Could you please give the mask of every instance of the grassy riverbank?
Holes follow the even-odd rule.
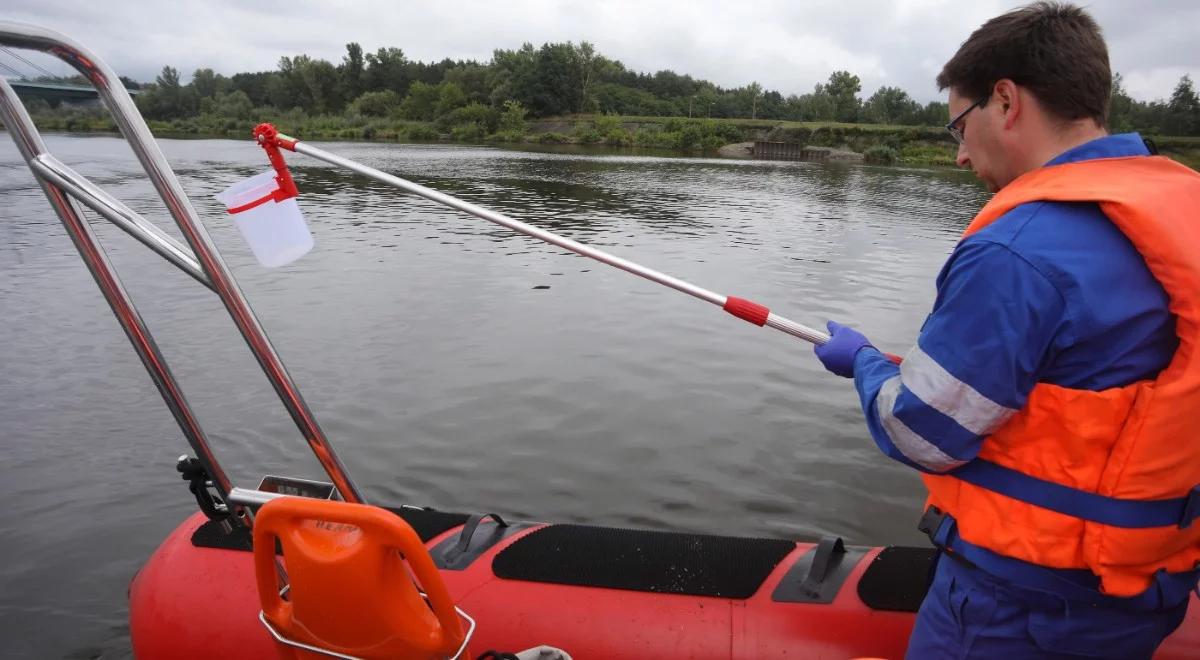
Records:
[[[310,116],[297,110],[267,117],[233,118],[207,114],[168,121],[148,121],[151,130],[159,137],[200,137],[247,138],[253,126],[262,121],[271,121],[287,134],[309,140],[356,140],[390,142],[421,141],[448,141],[474,143],[598,145],[661,150],[674,153],[713,154],[723,145],[760,140],[800,143],[809,146],[831,147],[863,153],[867,162],[920,166],[954,166],[955,145],[943,128],[852,123],[600,115],[574,115],[508,123],[487,116],[458,118],[458,122],[424,122],[390,118],[337,115]],[[40,130],[75,132],[116,132],[116,127],[106,113],[95,110],[73,110],[33,115]],[[1149,136],[1164,154],[1200,170],[1200,137]]]

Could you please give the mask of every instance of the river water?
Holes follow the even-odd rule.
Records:
[[[258,266],[212,194],[267,167],[264,154],[248,140],[162,140],[161,146],[312,408],[368,500],[468,512],[495,511],[513,518],[800,539],[835,533],[856,544],[919,543],[920,484],[914,473],[880,455],[866,431],[851,382],[825,373],[804,342],[746,324],[706,303],[298,155],[290,159],[317,248],[297,263],[271,271]],[[535,153],[469,146],[330,143],[326,149],[593,245],[724,294],[751,298],[798,322],[821,326],[829,317],[858,325],[882,348],[902,353],[911,344],[933,299],[933,279],[985,192],[970,175],[959,171],[564,152]],[[188,446],[14,146],[0,138],[0,636],[0,657],[127,657],[126,586],[155,547],[196,506],[173,467]],[[320,478],[315,462],[214,295],[94,214],[94,224],[236,484],[252,487],[268,472]],[[109,137],[48,136],[50,150],[175,236],[180,237],[123,141]]]

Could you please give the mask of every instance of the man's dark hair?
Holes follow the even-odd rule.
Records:
[[[1022,86],[1029,88],[1047,111],[1062,120],[1091,118],[1101,125],[1107,122],[1112,81],[1107,49],[1098,25],[1083,9],[1069,4],[1053,2],[1038,2],[991,19],[971,34],[939,74],[936,81],[940,89],[952,88],[959,94],[973,100],[989,97],[996,81],[1007,78]]]

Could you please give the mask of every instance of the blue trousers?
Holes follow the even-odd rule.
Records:
[[[1006,583],[953,557],[942,555],[939,559],[931,587],[919,610],[906,657],[910,660],[975,659],[1109,658],[1126,660],[1149,659],[1163,640],[1182,623],[1188,604],[1187,598],[1177,606],[1160,611],[1139,612],[1097,607],[1068,601],[1058,596]]]

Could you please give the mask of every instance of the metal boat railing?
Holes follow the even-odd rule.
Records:
[[[0,20],[0,45],[43,52],[65,61],[94,86],[189,245],[181,245],[150,222],[51,155],[21,101],[7,81],[0,77],[0,117],[80,254],[216,490],[226,503],[235,487],[217,459],[180,386],[93,231],[76,202],[94,210],[215,293],[221,301],[310,448],[344,500],[362,503],[363,499],[271,343],[129,95],[116,74],[95,55],[71,39],[50,29]]]

